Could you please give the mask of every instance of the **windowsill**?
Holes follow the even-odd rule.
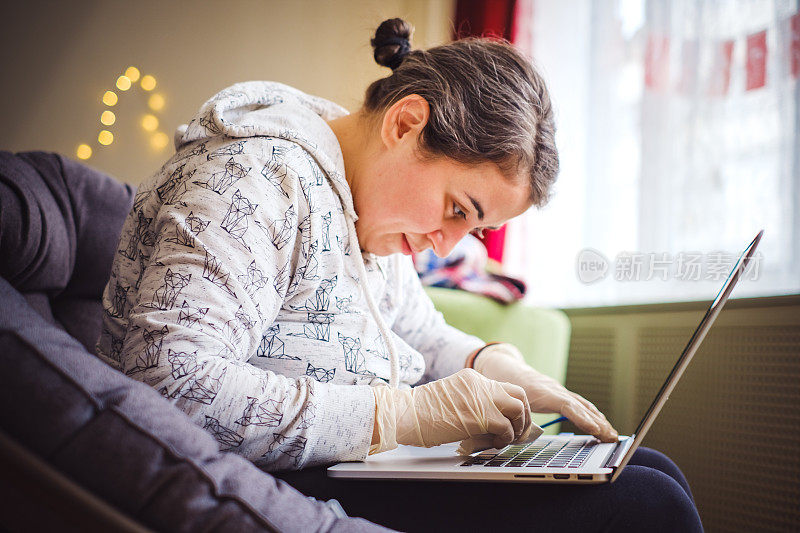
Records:
[[[561,308],[567,315],[617,314],[624,314],[634,312],[641,313],[704,310],[710,305],[712,300],[703,300],[679,302],[659,303],[633,304],[586,307]],[[790,295],[783,295],[759,297],[737,298],[729,299],[725,308],[734,309],[741,309],[763,307],[800,306],[800,294],[792,294]]]

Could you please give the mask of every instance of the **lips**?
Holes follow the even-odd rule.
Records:
[[[405,234],[402,234],[403,254],[406,255],[411,255],[412,253],[412,249],[408,240]]]

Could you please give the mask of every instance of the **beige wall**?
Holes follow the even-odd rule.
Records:
[[[0,112],[6,124],[0,133],[0,150],[53,150],[74,158],[77,145],[84,142],[91,145],[95,153],[86,163],[131,183],[139,183],[157,170],[172,153],[172,145],[158,152],[149,145],[149,136],[138,123],[146,111],[146,93],[138,87],[120,95],[116,124],[110,128],[116,140],[109,148],[97,144],[100,114],[105,108],[99,98],[131,64],[155,76],[167,105],[158,115],[161,129],[171,138],[176,125],[186,122],[209,96],[232,83],[255,79],[277,80],[332,100],[352,110],[358,107],[368,83],[390,72],[374,64],[369,40],[380,21],[395,16],[403,17],[417,27],[412,46],[425,47],[449,41],[454,0],[339,0],[255,1],[251,0],[175,2],[140,0],[135,1],[17,2],[18,6],[5,8],[0,36],[0,70],[2,77]]]

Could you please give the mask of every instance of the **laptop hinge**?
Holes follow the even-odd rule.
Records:
[[[617,468],[625,454],[633,442],[635,435],[632,435],[617,444],[603,466],[606,468]]]

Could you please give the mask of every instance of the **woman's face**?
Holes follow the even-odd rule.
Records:
[[[466,166],[445,158],[425,161],[419,158],[410,143],[408,147],[388,151],[371,167],[371,178],[353,193],[358,218],[356,228],[361,249],[380,256],[396,253],[415,253],[430,248],[440,257],[445,257],[466,234],[477,230],[497,227],[523,212],[530,206],[528,184],[514,184],[504,177],[496,165],[489,163],[471,166]]]

